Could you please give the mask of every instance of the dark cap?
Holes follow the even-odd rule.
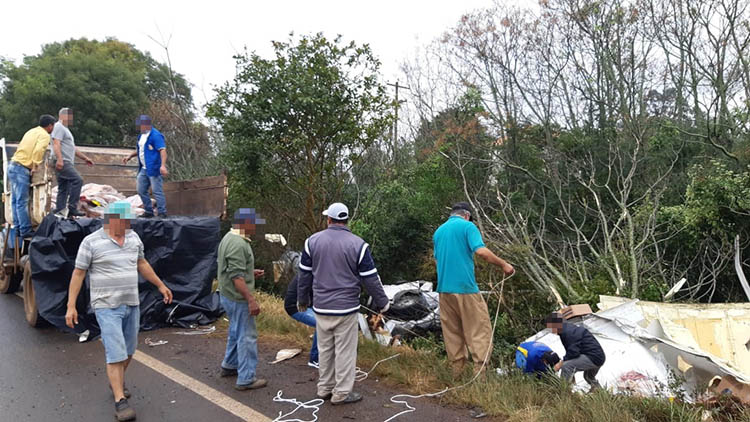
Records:
[[[454,213],[458,211],[465,211],[469,213],[469,221],[473,221],[474,212],[473,211],[470,204],[466,202],[458,202],[453,205],[451,209],[451,213]]]

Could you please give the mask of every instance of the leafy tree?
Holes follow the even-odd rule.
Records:
[[[320,214],[325,204],[342,199],[344,189],[352,180],[355,167],[366,164],[361,159],[363,152],[385,133],[390,123],[388,111],[390,103],[378,78],[379,63],[367,45],[343,44],[340,37],[330,40],[320,34],[274,43],[275,56],[269,59],[247,52],[237,56],[237,74],[234,80],[217,89],[216,99],[209,105],[207,115],[217,122],[226,140],[225,158],[231,172],[233,190],[243,190],[260,200],[294,226],[308,234],[322,228],[325,223]]]
[[[130,44],[110,38],[104,41],[90,40],[83,38],[44,45],[39,55],[26,57],[20,66],[8,61],[0,63],[0,78],[3,82],[0,91],[0,133],[10,141],[19,140],[25,131],[34,126],[40,114],[55,114],[63,106],[73,107],[75,114],[74,131],[77,142],[92,144],[123,145],[128,135],[135,136],[135,116],[148,112],[151,101],[175,100],[175,96],[184,103],[193,104],[189,85],[181,75],[171,77],[167,66],[156,61],[149,54],[139,51]]]

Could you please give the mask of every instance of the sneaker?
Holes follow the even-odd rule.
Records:
[[[71,217],[82,217],[86,215],[85,213],[80,211],[76,209],[69,209],[68,212],[68,216]]]
[[[310,361],[306,364],[309,366],[314,368],[319,369],[319,363],[316,361]]]
[[[330,400],[332,396],[332,392],[327,392],[329,393],[321,394],[316,394],[316,396],[317,398],[325,401]]]
[[[350,392],[347,397],[346,397],[342,400],[334,401],[332,397],[331,399],[331,403],[332,405],[336,405],[349,404],[358,402],[362,400],[362,396],[360,393],[354,392]]]
[[[220,369],[220,377],[224,377],[237,376],[238,372],[237,369],[230,369],[222,367]]]
[[[153,218],[154,218],[154,214],[153,213],[149,214],[150,213],[143,213],[140,218],[148,219]]]
[[[168,215],[166,214],[159,214],[159,218],[162,219],[167,219],[168,217]]]
[[[118,421],[122,422],[125,421],[130,421],[135,420],[136,416],[135,412],[129,405],[128,400],[123,398],[118,402],[115,403],[115,415]]]
[[[238,384],[234,386],[235,389],[239,391],[252,390],[262,388],[267,386],[267,381],[264,379],[256,379],[256,380],[249,384],[245,384],[241,385]]]

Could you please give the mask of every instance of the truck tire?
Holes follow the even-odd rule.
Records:
[[[0,293],[8,294],[15,293],[18,289],[22,280],[23,276],[24,275],[19,272],[12,276],[6,268],[0,268]]]
[[[32,274],[30,262],[28,260],[24,266],[23,277],[23,292],[25,316],[30,326],[37,327],[41,325],[43,318],[39,315],[36,301],[33,281],[31,275]]]

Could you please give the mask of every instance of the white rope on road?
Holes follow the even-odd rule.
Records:
[[[320,409],[320,407],[325,401],[317,398],[306,402],[301,402],[296,399],[286,399],[282,397],[283,391],[279,390],[273,400],[274,402],[285,403],[290,403],[296,406],[293,410],[285,414],[280,410],[279,415],[273,422],[316,422],[318,418],[317,414]],[[285,419],[301,409],[313,409],[312,414],[313,420],[291,419]]]
[[[305,402],[301,402],[294,398],[290,399],[286,399],[282,397],[283,391],[279,390],[273,400],[274,402],[285,403],[290,403],[296,406],[294,409],[287,413],[279,412],[279,416],[272,422],[316,422],[318,419],[317,413],[324,402],[322,399],[315,399]],[[376,362],[374,366],[367,372],[363,371],[357,367],[356,370],[355,381],[360,382],[368,378],[369,376],[379,364],[397,357],[401,355],[399,353]],[[312,409],[312,420],[292,419],[283,419],[289,417],[300,409]]]

